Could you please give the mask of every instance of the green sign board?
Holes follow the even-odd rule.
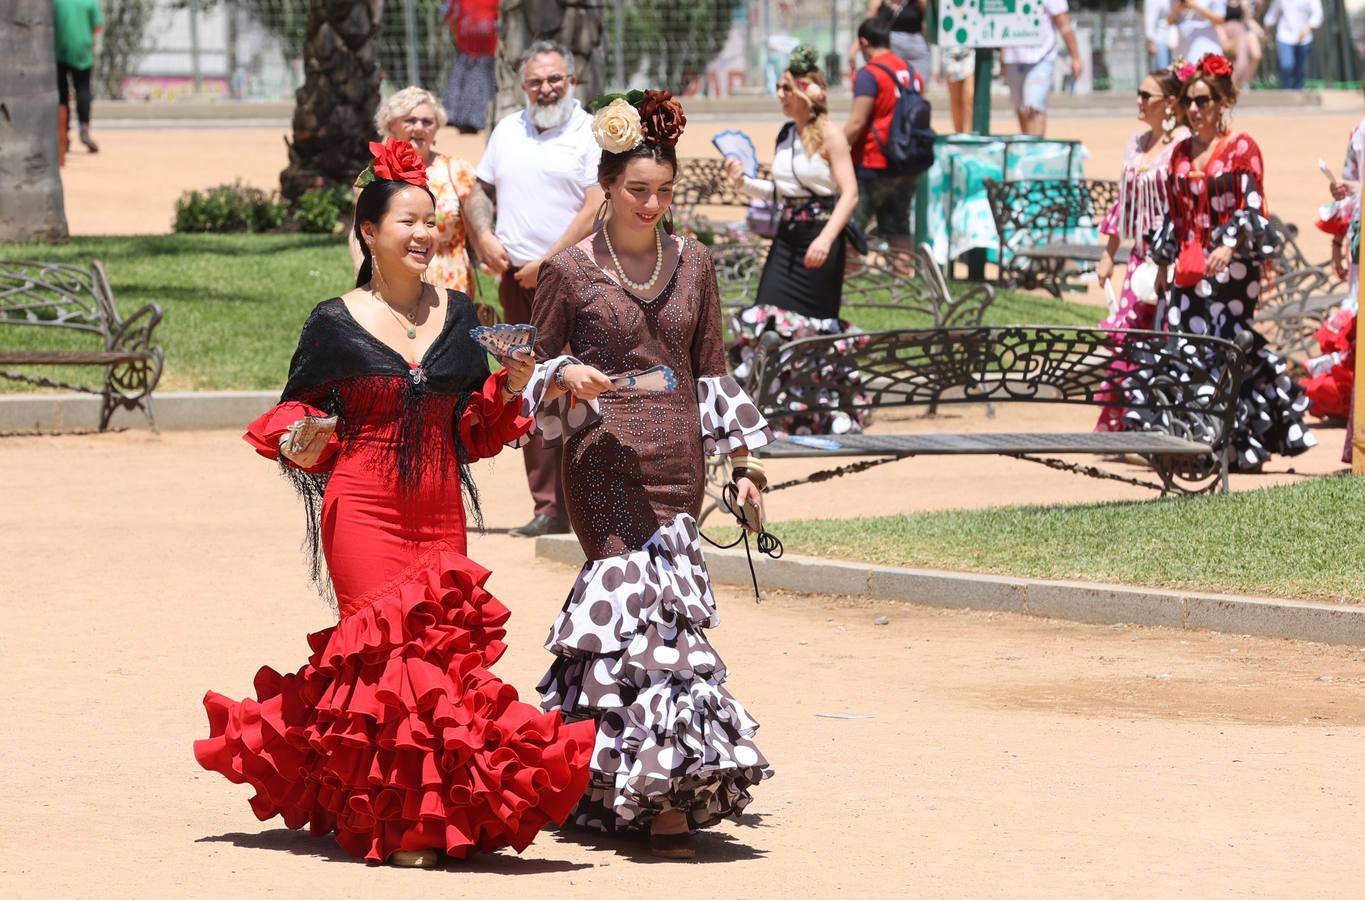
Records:
[[[941,47],[992,48],[1035,45],[1043,42],[1046,13],[1040,0],[941,0],[938,36],[938,41]]]

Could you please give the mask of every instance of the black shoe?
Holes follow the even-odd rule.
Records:
[[[554,518],[543,515],[536,515],[526,524],[517,528],[510,529],[508,533],[514,536],[527,537],[536,537],[551,534],[566,534],[571,532],[570,524],[566,518]]]
[[[81,142],[87,149],[91,153],[99,153],[99,148],[95,141],[91,137],[88,127],[84,126],[79,129],[79,138]]]

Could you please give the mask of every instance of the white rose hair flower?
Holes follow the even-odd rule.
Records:
[[[644,141],[640,112],[625,99],[617,98],[601,108],[594,115],[592,126],[592,133],[598,144],[605,150],[612,153],[621,153],[634,149]]]

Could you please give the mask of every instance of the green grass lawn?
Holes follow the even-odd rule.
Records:
[[[854,520],[812,520],[776,523],[773,527],[789,552],[900,566],[935,568],[1050,579],[1068,579],[1357,603],[1365,602],[1365,478],[1343,476],[1220,496],[1084,505],[1020,506],[968,511],[955,510]]]
[[[343,241],[326,235],[166,235],[122,237],[81,237],[63,246],[0,244],[0,258],[40,260],[85,265],[95,258],[104,261],[120,311],[127,316],[148,301],[160,304],[166,316],[155,335],[167,354],[162,390],[273,389],[282,386],[302,322],[316,303],[343,292],[352,285],[349,259]],[[1092,307],[1034,295],[1001,291],[986,318],[992,324],[1096,324],[1103,312]],[[91,349],[93,337],[39,328],[0,327],[0,349]],[[899,310],[848,310],[852,322],[865,330],[926,326],[927,322]],[[89,384],[98,380],[99,372],[92,369],[61,371],[50,368],[33,372]],[[483,277],[483,299],[496,300],[492,282]],[[0,391],[25,390],[25,385],[0,380]]]

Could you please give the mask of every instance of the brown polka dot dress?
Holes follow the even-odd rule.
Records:
[[[758,725],[724,686],[727,669],[703,632],[720,622],[701,550],[696,519],[703,501],[704,456],[767,443],[773,437],[764,418],[725,369],[715,268],[704,246],[684,238],[676,272],[660,296],[647,302],[625,291],[577,246],[558,254],[542,267],[534,307],[540,363],[524,394],[524,412],[533,416],[546,443],[563,445],[565,495],[572,525],[588,558],[552,628],[547,647],[556,657],[539,688],[545,709],[560,709],[567,720],[593,718],[598,724],[591,786],[572,818],[579,825],[608,831],[647,827],[656,814],[669,808],[684,810],[695,828],[741,812],[750,800],[749,788],[772,773],[752,739]],[[579,360],[613,376],[664,364],[672,369],[678,385],[671,393],[621,389],[601,395],[595,405],[541,402],[558,366]]]

